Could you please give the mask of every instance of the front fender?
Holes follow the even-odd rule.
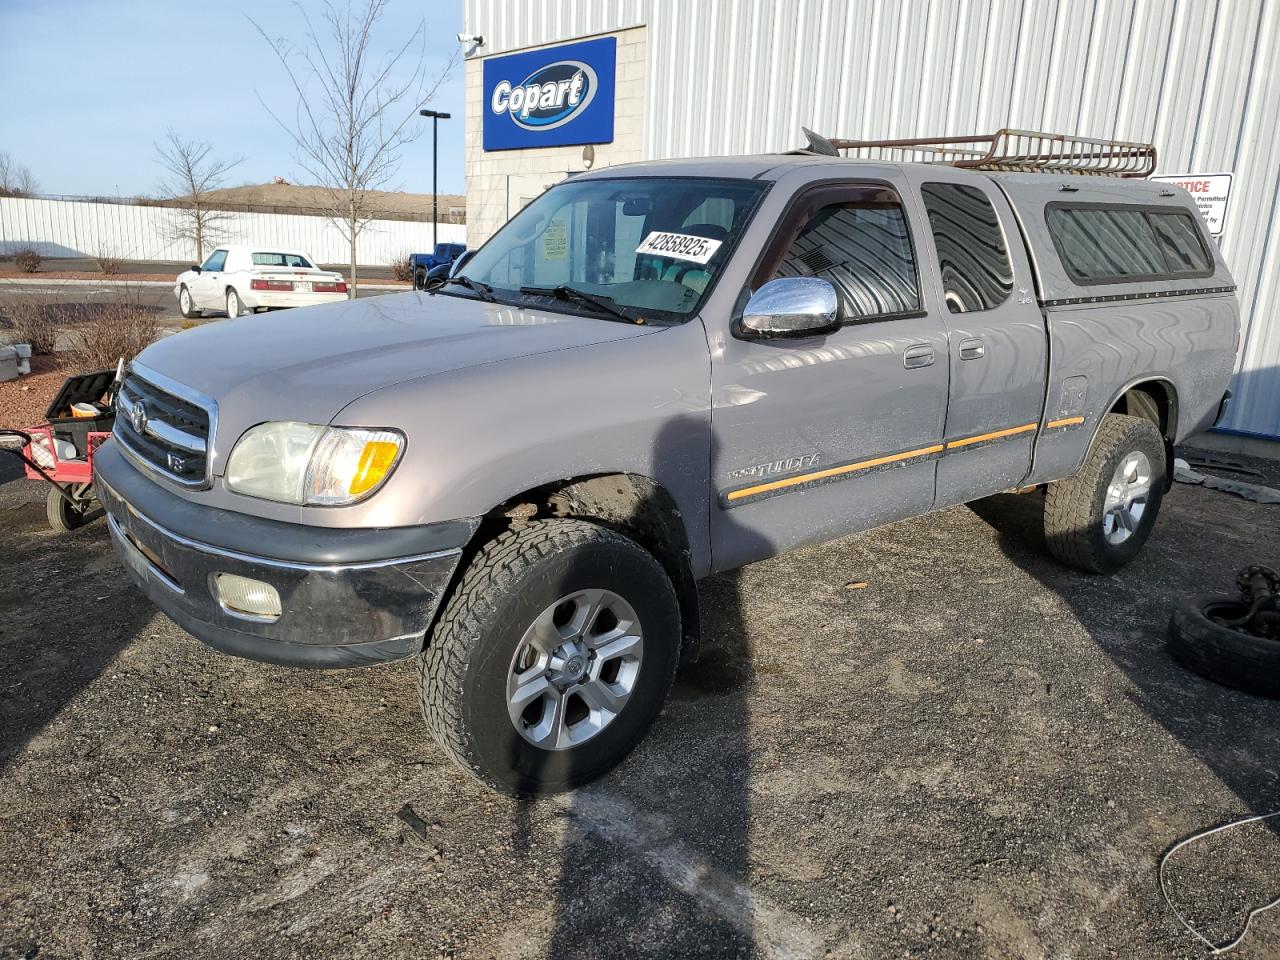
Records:
[[[525,492],[576,477],[628,473],[648,477],[671,493],[687,528],[693,570],[699,575],[709,568],[710,363],[704,329],[696,319],[678,326],[656,327],[650,334],[467,368],[390,386],[352,402],[332,420],[336,425],[385,424],[398,426],[408,437],[403,461],[376,499],[380,521],[389,525],[412,525],[480,515]]]

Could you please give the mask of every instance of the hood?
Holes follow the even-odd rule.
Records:
[[[649,334],[661,329],[490,303],[467,297],[408,292],[214,322],[163,339],[139,354],[138,362],[218,401],[220,426],[238,430],[265,420],[294,420],[324,424],[350,402],[366,394],[404,381],[463,368]]]

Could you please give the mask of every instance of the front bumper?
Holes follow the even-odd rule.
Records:
[[[290,524],[202,506],[183,499],[144,476],[110,443],[95,455],[95,482],[116,552],[142,591],[180,626],[214,649],[252,659],[299,667],[353,667],[411,656],[417,653],[474,525],[471,521],[382,530],[342,530]],[[267,582],[280,593],[282,614],[271,622],[232,611],[219,602],[213,580],[221,572]],[[378,543],[393,551],[379,557]]]

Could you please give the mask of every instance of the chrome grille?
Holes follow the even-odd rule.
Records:
[[[116,399],[116,416],[113,436],[138,459],[158,473],[187,486],[204,486],[208,480],[208,456],[214,421],[213,405],[184,388],[150,372],[143,374],[135,364],[125,378]]]

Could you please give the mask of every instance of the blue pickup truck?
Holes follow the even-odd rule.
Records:
[[[456,243],[437,243],[432,254],[410,254],[410,261],[415,288],[422,289],[425,284],[431,270],[437,267],[447,267],[466,251],[466,244]]]

